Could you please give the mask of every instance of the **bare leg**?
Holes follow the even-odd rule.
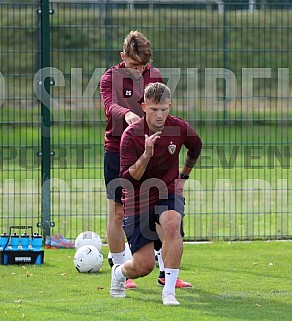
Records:
[[[123,226],[123,219],[124,215],[123,210],[123,206],[117,203],[110,199],[108,199],[108,206],[109,218],[107,228],[107,238],[110,252],[111,252],[114,265],[115,264],[123,264],[125,261],[125,256],[123,252],[125,251],[125,236]],[[138,286],[130,279],[126,279],[126,289],[134,289]]]
[[[160,219],[160,223],[162,231],[162,254],[163,260],[165,267],[165,284],[162,293],[162,300],[164,305],[179,305],[180,303],[176,300],[175,295],[175,289],[178,276],[183,249],[183,242],[180,230],[181,226],[181,215],[177,212],[173,210],[162,212]]]
[[[160,222],[162,233],[162,248],[162,252],[163,260],[165,268],[179,269],[182,255],[183,251],[183,240],[180,232],[181,222],[181,215],[175,211],[171,210],[172,211],[167,211],[161,214],[160,218]]]
[[[132,260],[126,262],[122,265],[121,270],[124,276],[133,279],[145,276],[149,274],[153,270],[155,263],[154,257],[153,255],[154,247],[154,243],[150,243],[145,245],[136,252],[133,255]]]
[[[158,283],[163,286],[165,285],[165,270],[164,263],[162,257],[162,250],[156,251],[156,253],[158,258],[159,266],[159,271]],[[191,288],[192,286],[192,284],[183,280],[178,278],[176,282],[176,288]],[[156,224],[156,230],[161,240],[163,239],[162,231],[160,225]]]
[[[122,224],[123,224],[123,207],[122,205],[115,202],[113,201],[115,200],[108,199],[108,211],[109,215],[107,229],[107,237],[109,248],[111,253],[119,253],[124,251],[125,249],[125,236]]]

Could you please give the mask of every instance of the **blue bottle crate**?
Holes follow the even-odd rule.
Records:
[[[42,249],[42,242],[43,244],[42,236],[38,234],[33,232],[32,226],[10,226],[10,231],[9,235],[2,233],[0,237],[0,265],[17,264],[37,264],[35,265],[43,264],[44,260],[44,252]],[[12,230],[16,229],[31,229],[31,238],[27,233],[23,233],[20,237],[16,232],[12,233]]]
[[[35,265],[43,264],[44,260],[44,252],[43,250],[39,251],[25,250],[7,250],[9,251],[3,250],[5,251],[0,251],[0,264],[2,265],[15,264],[37,264]]]

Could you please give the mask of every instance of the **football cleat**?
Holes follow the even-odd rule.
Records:
[[[110,295],[115,298],[125,298],[125,281],[123,282],[118,281],[115,274],[115,271],[119,264],[114,264],[112,268],[112,274],[110,291]]]
[[[175,295],[174,293],[168,291],[164,293],[162,293],[162,301],[164,305],[180,305],[180,303],[176,300]]]
[[[137,287],[137,286],[133,280],[131,279],[127,279],[126,281],[125,288],[128,289],[136,289]]]
[[[182,280],[178,278],[177,279],[176,283],[175,288],[191,288],[192,286],[192,284],[188,282]],[[162,286],[166,285],[165,284],[165,278],[160,278],[162,277],[158,278],[158,284]]]

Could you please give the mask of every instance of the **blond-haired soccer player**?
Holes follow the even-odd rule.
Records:
[[[148,275],[155,265],[153,253],[154,248],[160,249],[162,240],[162,254],[165,267],[165,283],[162,293],[162,301],[164,305],[180,305],[175,296],[176,281],[178,277],[183,248],[183,231],[182,222],[184,215],[184,204],[183,189],[185,181],[189,176],[200,154],[202,145],[200,138],[194,129],[185,121],[180,118],[169,115],[171,104],[171,96],[170,89],[159,81],[146,86],[142,105],[145,115],[125,130],[121,138],[120,151],[120,176],[123,187],[124,223],[124,228],[130,248],[133,254],[132,259],[122,264],[114,264],[112,268],[112,277],[110,293],[113,297],[125,297],[125,282],[126,278],[134,279]],[[184,145],[187,150],[184,166],[179,173],[179,152]],[[161,232],[159,237],[156,230],[156,223],[160,226]]]

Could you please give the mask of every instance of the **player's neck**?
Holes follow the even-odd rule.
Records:
[[[150,130],[150,134],[153,134],[159,131],[163,131],[163,130],[165,126],[158,127],[152,126],[148,124],[149,130]]]

